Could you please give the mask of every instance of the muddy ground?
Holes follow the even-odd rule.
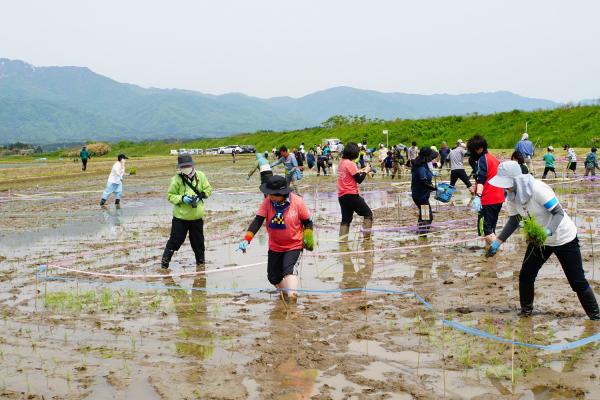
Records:
[[[245,181],[253,159],[244,156],[234,165],[229,157],[196,158],[216,191],[206,202],[207,274],[146,279],[108,278],[67,272],[56,267],[116,274],[146,275],[159,273],[159,259],[170,230],[171,208],[164,196],[175,166],[174,157],[130,159],[138,174],[126,177],[122,208],[103,210],[97,204],[112,162],[92,160],[85,174],[72,161],[3,166],[0,172],[0,398],[123,399],[265,398],[270,399],[371,399],[600,399],[600,355],[597,341],[574,350],[551,352],[504,344],[459,332],[438,322],[441,316],[505,338],[540,344],[564,343],[600,332],[600,324],[588,322],[554,257],[541,270],[536,287],[536,312],[532,318],[518,318],[518,273],[525,246],[521,234],[514,235],[495,258],[485,259],[482,243],[475,239],[475,216],[467,207],[467,192],[461,185],[452,205],[434,204],[434,228],[426,238],[418,238],[410,227],[417,221],[405,175],[399,181],[377,175],[360,188],[376,215],[372,242],[362,240],[359,217],[354,221],[349,244],[337,243],[338,209],[334,178],[307,173],[301,184],[302,196],[315,215],[318,254],[304,253],[299,272],[303,289],[321,291],[302,293],[296,305],[286,305],[269,287],[264,263],[268,242],[263,228],[245,255],[235,249],[261,200],[257,177]],[[600,276],[598,195],[600,182],[558,180],[551,182],[578,224],[587,274],[597,293]],[[186,241],[170,266],[173,274],[196,271],[193,254]],[[413,295],[364,291],[363,287],[420,293],[437,312],[427,310]],[[40,264],[48,268],[38,273]]]

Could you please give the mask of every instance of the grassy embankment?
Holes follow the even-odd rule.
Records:
[[[326,138],[339,138],[344,142],[361,140],[365,137],[372,146],[385,141],[383,130],[389,130],[389,142],[409,144],[414,139],[421,145],[439,145],[444,140],[451,144],[458,138],[466,140],[475,133],[480,133],[487,138],[491,148],[512,149],[523,133],[526,120],[529,127],[530,139],[540,147],[551,145],[558,147],[568,143],[572,146],[586,149],[593,145],[600,145],[600,106],[578,106],[531,112],[514,111],[487,115],[452,116],[436,118],[412,120],[372,121],[358,118],[334,121],[324,126],[292,131],[247,133],[223,138],[207,139],[167,143],[160,141],[137,143],[123,141],[118,143],[111,144],[112,151],[107,155],[111,158],[121,151],[131,156],[168,155],[170,149],[189,148],[208,148],[234,144],[253,144],[260,152],[283,144],[292,147],[304,142],[307,147],[319,143]],[[62,151],[43,155],[52,158],[61,157]]]

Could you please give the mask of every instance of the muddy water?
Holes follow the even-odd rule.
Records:
[[[547,353],[485,341],[444,327],[412,297],[358,292],[340,293],[336,290],[369,287],[417,291],[447,317],[501,336],[537,343],[553,343],[588,336],[598,331],[598,326],[587,323],[555,260],[550,260],[540,272],[534,317],[525,321],[516,317],[518,272],[525,244],[517,235],[503,247],[501,257],[485,259],[479,242],[443,246],[444,242],[473,238],[474,215],[467,210],[468,194],[460,189],[452,205],[434,204],[434,226],[427,238],[417,238],[411,228],[417,219],[405,182],[395,186],[379,178],[364,185],[364,197],[374,210],[376,220],[372,242],[364,242],[357,217],[348,244],[337,242],[339,214],[334,177],[307,176],[302,182],[303,198],[315,215],[318,258],[305,252],[298,270],[302,289],[333,291],[329,293],[303,293],[297,305],[284,305],[269,288],[264,265],[188,278],[179,277],[137,281],[70,275],[49,268],[50,282],[35,278],[36,265],[52,263],[87,271],[133,274],[155,274],[169,232],[171,211],[163,195],[171,170],[143,179],[143,171],[127,185],[122,209],[98,210],[96,193],[69,193],[68,185],[53,184],[46,192],[67,192],[44,195],[44,187],[31,190],[45,198],[40,201],[16,201],[10,195],[2,205],[0,288],[1,327],[0,397],[20,398],[26,395],[65,398],[420,398],[600,398],[597,366],[600,360],[596,345],[559,353]],[[244,160],[238,163],[207,166],[206,172],[216,192],[206,203],[207,271],[266,261],[267,239],[263,228],[245,255],[235,250],[238,242],[263,197],[243,178],[251,164]],[[594,209],[593,196],[578,196],[566,185],[563,194],[575,212],[580,229],[595,225],[599,216],[576,209]],[[174,257],[172,272],[195,271],[194,257],[187,242]],[[582,245],[587,273],[591,278],[599,260],[591,255],[592,234]],[[597,193],[596,187],[588,187],[586,193]]]

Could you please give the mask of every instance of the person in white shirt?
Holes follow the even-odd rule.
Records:
[[[564,146],[564,150],[567,150],[567,178],[569,175],[569,171],[573,172],[573,176],[576,176],[576,172],[577,160],[575,150],[567,144],[567,145]]]
[[[107,181],[107,184],[101,198],[100,205],[102,207],[106,207],[106,202],[111,194],[114,193],[115,197],[115,206],[120,209],[120,203],[123,185],[123,178],[125,174],[125,160],[129,158],[124,154],[118,154],[118,161],[114,163]]]
[[[577,233],[577,227],[562,208],[551,187],[529,174],[522,174],[519,164],[514,161],[505,161],[499,165],[497,175],[490,180],[488,184],[501,188],[505,188],[508,192],[506,202],[509,219],[502,231],[492,242],[487,252],[487,256],[495,255],[501,244],[505,242],[519,226],[520,219],[524,217],[533,216],[538,224],[545,228],[547,239],[542,246],[532,244],[528,245],[519,276],[519,291],[521,310],[521,315],[528,316],[533,312],[534,290],[534,283],[540,269],[552,254],[556,255],[572,289],[576,293],[583,308],[591,320],[600,320],[600,311],[593,291],[585,277],[582,262],[582,258]]]
[[[387,157],[387,153],[388,151],[386,147],[381,143],[379,145],[378,154],[378,158],[381,172],[385,171],[385,158]],[[382,172],[382,176],[384,175]]]

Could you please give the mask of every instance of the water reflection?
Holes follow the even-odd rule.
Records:
[[[369,240],[364,240],[361,247],[364,252],[354,256],[350,254],[340,256],[342,262],[343,270],[342,279],[340,283],[340,288],[345,289],[362,288],[366,287],[372,276],[374,268],[373,253],[373,241]],[[339,242],[339,252],[343,253],[351,251],[347,241]],[[362,293],[361,291],[343,292],[343,296],[351,296]]]

